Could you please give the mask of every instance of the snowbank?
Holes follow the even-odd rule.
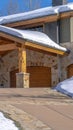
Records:
[[[3,113],[0,112],[0,130],[18,130],[18,129],[15,125],[13,121],[4,117]]]
[[[56,90],[69,96],[73,97],[73,75],[71,78],[64,80],[64,81],[59,83],[55,88],[55,90]]]

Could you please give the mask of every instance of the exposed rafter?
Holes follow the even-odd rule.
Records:
[[[58,50],[54,48],[49,48],[39,45],[33,43],[27,42],[25,42],[26,49],[27,48],[31,48],[29,47],[34,48],[40,50],[43,52],[43,51],[48,52],[55,53],[53,54],[65,55],[66,53],[62,51]]]
[[[7,51],[17,49],[17,46],[14,44],[8,44],[4,45],[0,45],[0,52],[3,51]]]

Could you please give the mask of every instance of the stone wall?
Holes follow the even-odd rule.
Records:
[[[10,87],[10,73],[9,72],[18,68],[18,53],[15,49],[15,51],[13,51],[2,57],[0,57],[0,87]]]
[[[57,57],[48,55],[46,54],[41,53],[29,50],[27,50],[27,66],[40,66],[51,67],[51,71],[52,75],[51,79],[52,83],[51,82],[52,86],[55,86],[58,82],[58,64]],[[17,69],[18,69],[18,52],[19,51],[15,50],[2,57],[0,57],[0,87],[10,87],[10,71]]]
[[[51,67],[51,73],[52,77],[51,78],[51,82],[52,86],[55,86],[58,82],[58,61],[57,57],[48,55],[46,54],[41,53],[33,51],[27,50],[27,66],[40,66]]]
[[[61,80],[63,80],[67,79],[67,67],[72,64],[73,64],[73,43],[64,43],[61,45],[69,49],[70,49],[70,54],[62,57],[60,57],[61,65]]]

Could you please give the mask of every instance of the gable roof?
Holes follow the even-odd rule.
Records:
[[[46,47],[48,51],[48,48],[55,50],[55,53],[57,53],[57,51],[60,51],[64,53],[68,53],[68,50],[66,48],[62,47],[61,46],[57,44],[49,38],[46,34],[39,32],[35,31],[21,30],[16,29],[8,27],[7,27],[0,25],[0,36],[6,37],[7,39],[7,36],[11,36],[10,39],[13,40],[11,38],[13,37],[19,40],[16,41],[19,42],[20,42],[21,39],[22,43],[25,43],[23,44],[27,46],[26,42],[27,43],[28,41],[28,46],[31,46],[31,43],[33,43],[32,47],[34,47],[34,44],[35,46],[36,44],[35,48],[39,46],[36,46],[39,45],[43,47]]]
[[[10,15],[2,17],[0,17],[0,24],[5,24],[17,22],[25,20],[23,21],[28,20],[29,20],[42,17],[54,15],[59,15],[61,13],[73,11],[73,3],[67,3],[69,4],[54,7],[48,7],[39,9],[32,11],[22,13]]]

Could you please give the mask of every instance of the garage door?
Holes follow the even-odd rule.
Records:
[[[18,73],[18,69],[11,71],[10,74],[10,87],[12,88],[16,88],[16,73]]]
[[[27,67],[27,73],[30,73],[30,79],[29,84],[30,82],[30,87],[50,87],[51,85],[51,68],[47,67]],[[16,70],[14,70],[10,72],[10,86],[11,88],[15,88],[16,86],[16,73],[18,73],[18,69]]]
[[[71,66],[68,66],[67,70],[67,74],[68,78],[72,77],[73,75],[73,64],[69,65]]]
[[[51,85],[51,68],[47,67],[28,67],[27,70],[28,73],[30,73],[30,87],[50,87]]]

